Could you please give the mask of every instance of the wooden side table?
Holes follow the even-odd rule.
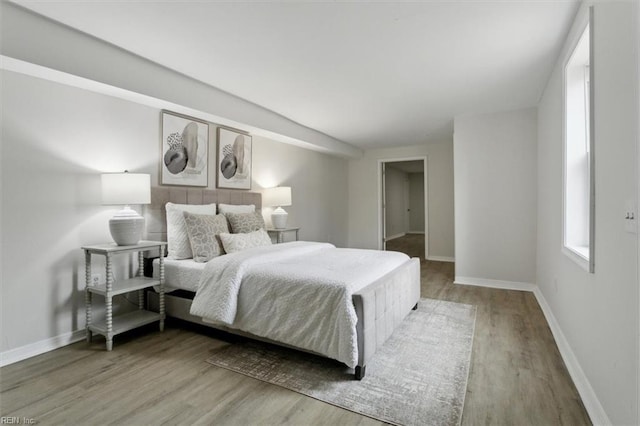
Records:
[[[299,232],[300,228],[298,227],[290,227],[286,228],[267,228],[266,231],[270,234],[275,234],[277,243],[283,243],[284,241],[284,234],[288,232],[295,232],[295,241],[299,241]]]
[[[86,284],[85,291],[86,313],[86,334],[88,343],[92,338],[92,332],[106,336],[106,350],[111,352],[113,345],[113,336],[152,322],[159,321],[160,332],[164,330],[165,311],[164,294],[164,256],[166,242],[154,241],[141,241],[137,244],[126,246],[117,246],[116,243],[85,246],[81,247],[85,252],[85,270]],[[112,260],[113,255],[138,252],[138,268],[136,276],[131,278],[117,281],[114,280]],[[117,295],[128,293],[138,291],[138,310],[133,312],[113,317],[112,298]],[[92,286],[92,269],[91,262],[93,254],[104,255],[106,259],[106,284]],[[143,277],[144,261],[143,252],[151,250],[159,251],[159,279]],[[159,313],[144,310],[144,289],[159,285]],[[104,321],[94,323],[92,317],[93,294],[104,296],[106,313]]]

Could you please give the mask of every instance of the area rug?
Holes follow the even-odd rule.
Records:
[[[254,341],[242,341],[220,348],[207,361],[212,364],[270,383],[277,385],[384,422],[400,425],[460,425],[468,377],[476,314],[475,306],[421,298],[416,311],[412,311],[368,364],[365,377],[360,381],[353,379],[353,370],[336,361],[277,346]]]

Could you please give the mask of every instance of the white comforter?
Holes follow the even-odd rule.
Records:
[[[352,302],[352,294],[410,259],[403,253],[353,249],[338,249],[328,243],[292,242],[247,250],[215,258],[208,262],[204,270],[191,309],[191,314],[202,317],[206,321],[224,325],[260,336],[308,350],[336,359],[353,368],[357,363],[358,355],[356,329],[357,318]]]

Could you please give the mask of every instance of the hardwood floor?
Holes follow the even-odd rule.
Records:
[[[387,241],[386,249],[390,251],[399,251],[405,253],[411,257],[417,257],[424,260],[425,250],[425,234],[406,234],[405,236]]]
[[[228,344],[228,336],[211,330],[170,321],[164,334],[152,326],[116,336],[113,353],[104,351],[104,341],[97,337],[92,344],[80,342],[0,369],[0,415],[32,419],[41,424],[80,424],[87,425],[118,424],[190,424],[243,425],[249,424],[336,425],[381,424],[376,421],[293,392],[205,363],[212,349]],[[454,264],[422,260],[422,296],[476,305],[478,309],[470,373],[462,421],[463,425],[578,425],[591,423],[564,365],[542,312],[532,293],[453,285]],[[415,250],[403,246],[403,241],[396,241],[395,249]]]

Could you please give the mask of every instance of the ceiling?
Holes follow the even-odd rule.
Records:
[[[257,2],[179,1],[69,0],[61,1],[16,2],[38,13],[114,44],[134,53],[280,114],[296,122],[363,149],[378,147],[404,146],[452,139],[453,119],[456,115],[516,109],[537,105],[579,4],[578,0],[549,0],[371,1],[303,1]]]

